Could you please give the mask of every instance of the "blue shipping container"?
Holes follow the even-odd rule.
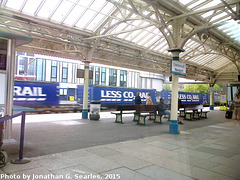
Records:
[[[14,99],[14,105],[23,106],[58,106],[59,104],[59,83],[47,83],[33,82],[29,82],[25,81],[25,82],[16,81],[14,84],[14,96],[13,101]]]
[[[146,99],[147,93],[150,93],[151,99],[152,97],[153,104],[156,104],[156,90],[148,89],[136,89],[130,88],[112,87],[100,86],[96,86],[91,85],[89,88],[88,98],[90,101],[93,100],[97,100],[101,101],[101,105],[104,106],[111,106],[121,104],[134,104],[134,100],[137,92],[140,92],[140,95],[142,100],[142,104],[146,104]],[[78,89],[77,94],[78,99],[80,99],[80,104],[84,103],[83,102],[83,86],[78,85]]]
[[[202,104],[203,102],[203,94],[199,93],[195,93],[183,92],[178,92],[178,96],[181,100],[183,105],[184,104]],[[165,103],[170,104],[171,100],[171,91],[162,91],[161,93],[161,97],[164,98]]]

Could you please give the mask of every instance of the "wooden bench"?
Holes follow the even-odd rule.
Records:
[[[140,125],[146,125],[146,117],[149,117],[149,120],[153,120],[156,123],[162,123],[161,117],[162,119],[163,114],[157,114],[158,106],[156,105],[136,105],[136,114],[135,112],[137,119],[138,117],[138,121],[137,124]]]
[[[118,112],[111,112],[111,113],[116,115],[115,123],[119,123],[123,124],[122,117],[123,114],[134,114],[134,119],[132,120],[137,121],[137,118],[135,113],[136,111],[136,106],[139,106],[134,104],[130,104],[128,105],[117,105],[116,110]]]
[[[178,111],[180,111],[180,116],[184,117],[185,120],[200,119],[203,117],[204,118],[208,117],[207,116],[207,113],[203,113],[203,105],[199,104],[181,104],[180,108],[182,108]]]

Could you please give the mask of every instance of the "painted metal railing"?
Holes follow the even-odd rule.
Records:
[[[25,121],[26,113],[27,112],[23,111],[22,112],[15,114],[11,116],[7,116],[0,118],[0,123],[4,123],[3,122],[16,117],[21,116],[21,129],[20,136],[19,153],[19,157],[11,161],[11,163],[16,164],[24,164],[29,162],[31,161],[27,158],[23,158],[24,139],[25,125]],[[4,128],[0,129],[1,132],[0,133],[3,133],[3,129]],[[2,137],[1,140],[0,144],[2,145]]]

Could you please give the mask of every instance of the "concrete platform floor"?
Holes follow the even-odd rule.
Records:
[[[152,179],[156,180],[160,179],[201,179],[206,180],[217,179],[240,179],[240,121],[225,119],[225,112],[216,110],[210,112],[208,119],[189,121],[183,121],[185,125],[179,125],[180,135],[172,135],[168,133],[169,124],[165,118],[164,124],[155,124],[150,121],[147,122],[147,126],[137,126],[135,122],[132,122],[132,116],[125,116],[124,119],[125,124],[118,124],[114,123],[114,116],[106,112],[102,112],[100,121],[83,120],[79,118],[81,114],[63,114],[31,115],[27,116],[24,157],[31,157],[31,162],[24,165],[15,165],[8,163],[0,172],[0,179],[8,179],[11,174],[13,179],[47,179],[117,179],[130,180],[134,179],[138,180]],[[13,126],[13,137],[18,140],[20,127],[19,120],[15,118]],[[17,157],[17,147],[8,149],[10,157]]]

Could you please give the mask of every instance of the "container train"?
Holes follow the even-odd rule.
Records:
[[[89,85],[89,94],[88,92],[89,97],[88,98],[90,101],[95,100],[101,101],[101,105],[104,106],[115,106],[118,104],[134,104],[135,96],[137,92],[140,92],[140,96],[142,100],[142,103],[146,103],[146,97],[148,92],[152,98],[153,103],[156,104],[156,90],[152,89],[143,89],[129,88],[113,87],[99,86],[95,86],[91,85],[90,87]],[[78,91],[77,96],[80,100],[80,104],[84,103],[83,102],[83,86],[78,86]]]
[[[59,106],[61,98],[59,93],[60,93],[59,83],[49,83],[37,82],[19,81],[15,81],[14,86],[14,105],[23,106],[33,107],[50,106]],[[118,104],[133,104],[135,97],[136,93],[139,92],[144,104],[146,100],[147,93],[150,93],[154,104],[156,103],[156,90],[151,89],[147,89],[125,88],[117,87],[97,86],[89,85],[89,90],[88,97],[89,101],[96,100],[101,101],[101,106],[115,106]],[[83,85],[78,85],[76,91],[77,89],[77,97],[72,99],[77,99],[80,106],[83,104]]]
[[[209,106],[210,104],[210,95],[207,93],[195,93],[183,92],[179,92],[179,98],[180,100],[181,98],[182,104],[202,104],[206,106]],[[169,104],[171,100],[171,91],[162,91],[161,93],[161,97],[164,98],[165,103]],[[220,105],[220,94],[214,94],[214,104],[216,105]]]
[[[60,104],[59,83],[52,83],[21,81],[15,81],[14,86],[14,105],[31,107],[54,106],[59,106]],[[160,97],[156,97],[157,93],[155,89],[146,89],[128,88],[101,86],[90,85],[89,90],[88,97],[89,101],[96,100],[101,101],[101,106],[115,106],[118,104],[134,104],[134,101],[136,93],[139,92],[142,99],[142,103],[145,104],[146,98],[147,93],[150,93],[153,103],[156,104]],[[209,105],[209,94],[195,93],[179,92],[179,97],[184,105],[186,103],[191,104],[198,104]],[[79,105],[81,106],[83,103],[83,85],[78,85],[76,91],[77,91],[75,99],[77,99]],[[171,95],[171,91],[161,91],[161,97],[165,98],[165,103],[170,103]],[[214,101],[217,106],[220,102],[220,94],[215,94],[214,98],[216,99]]]

